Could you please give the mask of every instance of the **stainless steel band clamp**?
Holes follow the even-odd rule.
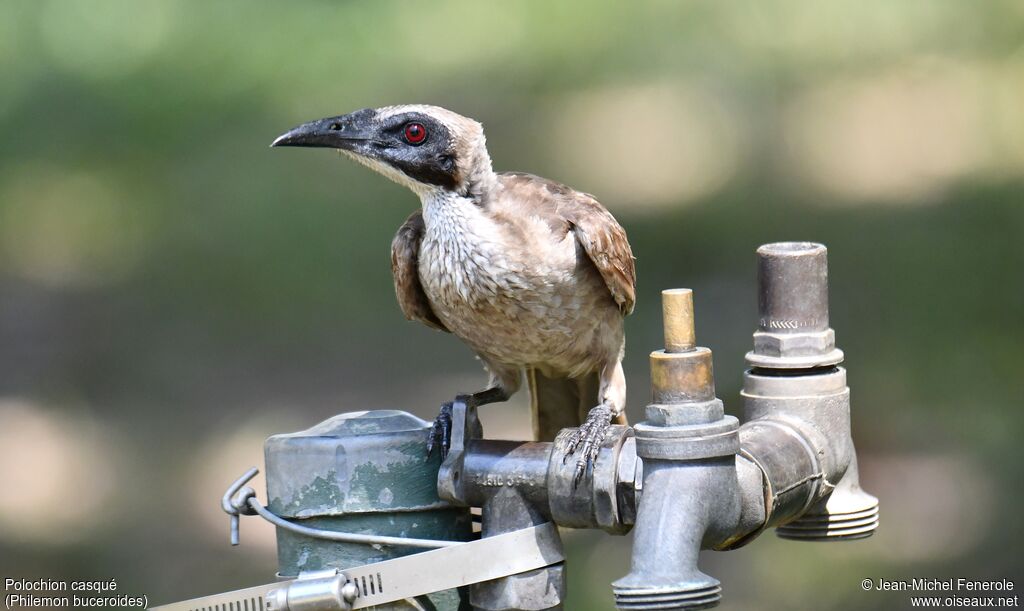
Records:
[[[302,573],[295,579],[153,607],[154,611],[244,610],[257,611],[350,611],[518,574],[562,562],[564,555],[556,525],[547,523],[469,542],[435,541],[431,544],[442,548],[343,570],[333,569]],[[237,519],[239,514],[258,514],[270,520],[264,513],[290,526],[299,526],[269,512],[255,498],[251,488],[241,488],[256,473],[254,468],[241,477],[225,494],[223,507],[232,517],[233,542],[237,542]],[[365,536],[328,531],[315,531],[323,535],[346,540]],[[408,539],[389,537],[385,544],[409,545]],[[378,543],[378,537],[366,536],[360,543]]]
[[[242,609],[276,611],[348,611],[416,597],[421,595],[521,573],[564,561],[564,555],[555,525],[549,522],[544,524],[478,540],[340,571],[335,569],[302,574],[296,579],[154,607],[153,611],[197,611],[201,609]]]

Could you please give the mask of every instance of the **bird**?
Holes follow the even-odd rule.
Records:
[[[551,442],[561,429],[577,427],[563,447],[563,463],[579,451],[575,468],[576,484],[591,469],[611,424],[625,424],[626,385],[622,364],[625,349],[624,318],[634,310],[636,291],[635,261],[624,229],[594,196],[525,172],[494,172],[481,123],[439,106],[408,104],[365,109],[303,123],[273,140],[272,147],[331,147],[417,194],[421,204],[399,228],[391,244],[391,265],[397,301],[406,318],[457,336],[478,356],[490,377],[485,389],[455,397],[472,407],[509,400],[526,378],[530,391],[534,439]],[[438,446],[443,460],[450,447],[452,402],[445,402],[430,430],[427,457]]]

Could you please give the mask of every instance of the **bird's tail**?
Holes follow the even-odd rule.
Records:
[[[527,368],[526,373],[529,386],[534,437],[538,441],[552,441],[561,429],[580,426],[590,409],[598,405],[600,384],[598,373],[593,373],[577,378],[560,377],[556,378],[548,377],[535,368]],[[620,414],[613,423],[626,424],[624,413]]]

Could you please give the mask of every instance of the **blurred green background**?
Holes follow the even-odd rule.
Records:
[[[0,3],[0,577],[117,579],[120,593],[145,593],[156,603],[267,582],[276,570],[272,530],[252,519],[242,525],[242,547],[230,549],[218,495],[233,478],[261,459],[261,441],[271,433],[298,430],[343,410],[398,407],[431,419],[440,403],[485,381],[477,362],[454,338],[404,320],[393,298],[389,268],[390,237],[418,203],[411,193],[326,150],[270,150],[271,139],[299,122],[369,106],[414,102],[440,104],[484,122],[496,169],[530,171],[595,194],[626,227],[638,260],[638,307],[627,322],[629,414],[636,422],[648,397],[647,353],[660,343],[660,289],[683,286],[695,289],[699,340],[715,350],[718,391],[731,413],[740,414],[739,384],[755,321],[755,247],[771,240],[818,240],[830,246],[832,324],[847,357],[863,486],[881,498],[882,524],[874,539],[848,544],[800,544],[766,536],[738,552],[706,554],[702,568],[724,582],[724,609],[867,609],[908,607],[907,595],[861,592],[863,577],[1021,578],[1022,424],[1024,417],[1024,4],[1016,1],[702,2],[281,2],[53,0]],[[608,582],[628,572],[629,539],[569,532],[570,609],[613,609]],[[530,433],[525,397],[483,410],[490,436],[523,437]]]

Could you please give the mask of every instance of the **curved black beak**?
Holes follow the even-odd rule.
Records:
[[[290,130],[273,141],[272,147],[290,146],[295,147],[323,147],[354,151],[374,136],[373,119],[377,113],[370,109],[365,109],[346,115],[325,118],[305,123]]]

